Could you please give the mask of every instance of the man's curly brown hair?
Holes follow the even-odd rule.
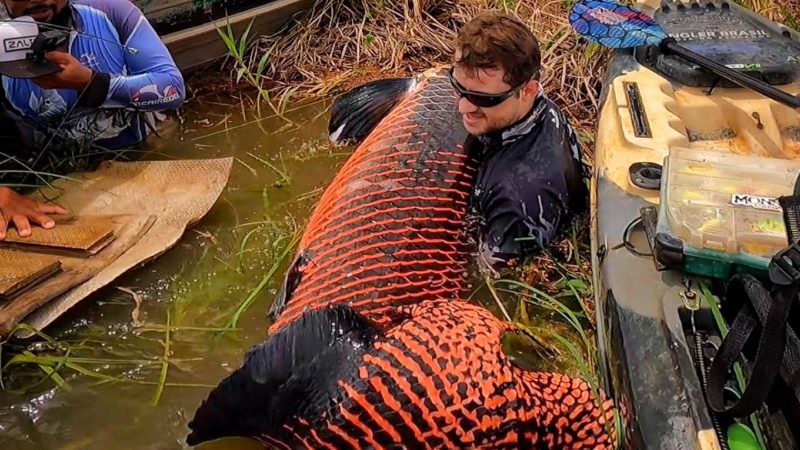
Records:
[[[475,77],[478,69],[503,69],[505,82],[511,86],[515,87],[531,79],[538,79],[540,70],[541,58],[538,41],[526,25],[514,17],[506,14],[491,12],[474,17],[459,30],[457,40],[457,49],[461,51],[460,58],[454,62],[462,67],[470,76]]]

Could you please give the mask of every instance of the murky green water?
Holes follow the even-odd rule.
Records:
[[[331,147],[327,138],[327,103],[316,103],[293,111],[286,116],[301,126],[287,128],[287,122],[277,118],[254,121],[252,109],[228,98],[189,103],[178,133],[158,149],[165,155],[150,158],[208,158],[234,155],[236,159],[226,188],[214,208],[182,238],[176,246],[151,263],[124,276],[96,295],[87,299],[44,331],[68,346],[70,367],[58,371],[65,377],[61,389],[50,379],[29,388],[46,374],[35,364],[13,366],[2,374],[5,390],[0,391],[0,449],[183,449],[187,423],[212,386],[240,365],[245,351],[265,338],[268,325],[266,313],[295,249],[285,250],[299,234],[320,195],[353,149]],[[3,364],[8,362],[10,351],[30,350],[34,355],[62,358],[68,350],[49,347],[41,338],[4,346]],[[132,295],[116,288],[130,289],[142,297],[138,315],[139,326],[134,326],[132,315],[136,306]],[[538,357],[518,344],[512,350],[516,358]],[[487,291],[474,294],[490,307],[493,302]],[[558,363],[547,358],[538,365],[549,370]],[[247,445],[226,443],[225,448],[252,448]],[[236,330],[218,331],[235,325]],[[241,305],[252,298],[247,309]]]
[[[45,331],[52,336],[71,345],[70,357],[110,360],[81,364],[81,368],[148,383],[112,382],[97,385],[100,380],[63,369],[70,392],[59,389],[49,380],[26,393],[0,392],[0,449],[182,449],[188,421],[210,388],[175,386],[179,384],[213,385],[240,364],[245,350],[265,338],[267,308],[280,284],[292,251],[278,267],[272,268],[294,236],[299,236],[304,222],[324,188],[347,157],[350,149],[331,148],[327,139],[327,105],[318,102],[287,115],[302,127],[277,132],[287,123],[277,118],[254,122],[250,112],[245,120],[239,102],[229,106],[207,102],[191,105],[178,134],[158,150],[173,158],[207,158],[233,155],[236,159],[228,184],[219,201],[205,218],[186,233],[178,245],[151,263],[120,278],[112,286],[85,301]],[[169,364],[166,375],[167,384],[156,401],[167,337],[163,329],[168,320],[173,327],[225,328],[234,312],[271,271],[275,273],[235,324],[240,331],[174,330],[169,334]],[[12,367],[2,376],[6,389],[22,389],[45,375],[34,365]],[[136,304],[130,294],[117,289],[119,285],[142,295],[138,320],[145,324],[133,328],[132,313]],[[42,345],[33,348],[36,354],[64,355]],[[131,359],[154,361],[150,364],[111,362]]]

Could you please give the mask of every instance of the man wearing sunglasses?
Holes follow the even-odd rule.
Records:
[[[539,82],[540,56],[537,40],[525,24],[508,15],[491,13],[475,17],[459,31],[453,67],[450,72],[450,80],[459,96],[458,107],[464,125],[470,136],[468,144],[476,148],[481,162],[471,203],[471,211],[479,220],[482,259],[495,269],[521,261],[536,251],[548,246],[575,214],[584,210],[587,203],[587,190],[582,178],[588,173],[581,162],[576,136],[562,111],[545,95]]]

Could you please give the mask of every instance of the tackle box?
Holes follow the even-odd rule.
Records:
[[[778,197],[792,194],[800,169],[800,161],[739,155],[730,152],[684,148],[673,148],[664,161],[654,239],[651,243],[656,262],[664,267],[704,276],[726,279],[736,272],[746,272],[756,275],[765,275],[771,256],[788,246],[788,241]]]

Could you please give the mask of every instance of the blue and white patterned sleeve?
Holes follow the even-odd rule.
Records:
[[[111,75],[105,100],[99,106],[105,108],[130,108],[145,111],[159,111],[176,109],[181,106],[185,98],[185,87],[183,78],[167,48],[140,10],[128,0],[106,0],[98,2],[117,32],[121,43],[139,50],[135,55],[128,51],[123,51],[127,73],[122,75]]]

